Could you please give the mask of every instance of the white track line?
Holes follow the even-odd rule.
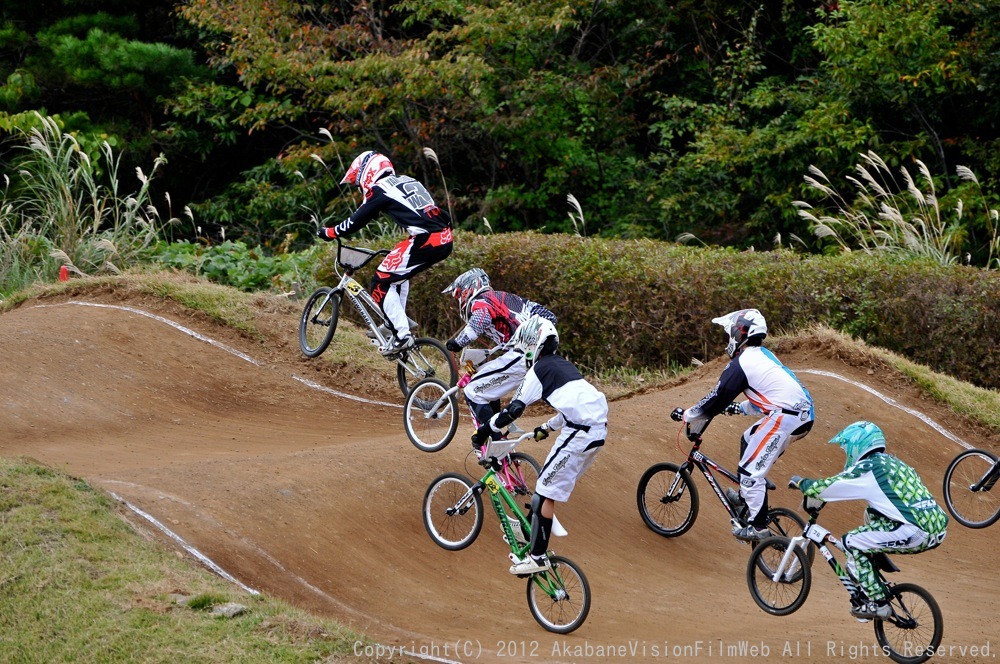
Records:
[[[967,449],[973,449],[972,446],[937,423],[930,417],[918,411],[904,406],[893,399],[864,384],[827,371],[807,369],[795,369],[797,373],[806,373],[834,378],[846,382],[879,398],[889,405],[899,409],[919,419],[947,438]]]

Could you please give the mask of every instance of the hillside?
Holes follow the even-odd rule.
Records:
[[[651,463],[684,458],[675,444],[678,427],[667,418],[672,407],[692,404],[714,384],[722,360],[711,361],[678,384],[613,401],[608,445],[558,517],[571,534],[552,543],[555,550],[581,564],[593,587],[593,609],[582,629],[558,639],[535,625],[525,605],[524,582],[508,575],[506,556],[491,514],[477,543],[456,554],[435,547],[421,525],[420,506],[427,484],[442,471],[471,472],[465,424],[450,447],[436,454],[423,454],[409,444],[402,431],[398,391],[366,372],[325,368],[298,355],[294,334],[298,311],[292,305],[267,310],[269,340],[255,340],[161,299],[98,292],[30,301],[0,315],[0,343],[5,350],[0,456],[26,456],[81,477],[150,515],[245,586],[279,596],[360,629],[387,644],[423,649],[444,660],[455,660],[454,644],[472,644],[482,662],[507,660],[510,639],[529,651],[516,659],[559,662],[581,661],[565,649],[610,646],[633,649],[632,661],[653,661],[652,648],[689,647],[692,661],[707,659],[710,645],[765,645],[774,661],[821,661],[841,661],[850,646],[874,645],[872,630],[849,617],[846,597],[819,560],[810,599],[800,611],[783,619],[765,615],[751,601],[743,579],[748,549],[729,535],[725,518],[700,477],[702,510],[691,532],[670,541],[645,529],[635,507],[637,479]],[[843,455],[824,442],[851,420],[874,419],[887,433],[891,451],[913,465],[940,499],[941,473],[963,444],[998,450],[998,442],[926,398],[899,376],[825,341],[802,338],[783,343],[779,355],[802,379],[817,401],[817,427],[778,462],[772,478],[782,487],[789,475],[824,476],[843,468]],[[1000,585],[991,573],[997,532],[967,530],[953,522],[942,547],[917,557],[896,557],[900,580],[916,581],[934,593],[945,615],[944,647],[955,646],[955,655],[934,661],[960,661],[957,648],[995,639],[993,602]],[[703,450],[725,465],[735,466],[739,433],[750,419],[721,418],[710,427]],[[837,532],[860,520],[860,506],[835,504],[825,512],[823,522]],[[781,487],[771,501],[798,509],[796,495]],[[548,444],[528,443],[524,450],[542,459]],[[330,389],[319,391],[296,379],[305,377]],[[335,396],[334,390],[379,403]]]

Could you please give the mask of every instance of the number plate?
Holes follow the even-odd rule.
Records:
[[[351,293],[356,296],[363,291],[363,287],[360,283],[355,280],[351,280],[346,283],[346,289]]]

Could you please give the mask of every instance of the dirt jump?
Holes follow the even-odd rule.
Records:
[[[157,300],[68,299],[30,301],[0,316],[0,337],[5,365],[0,378],[0,455],[26,457],[82,478],[129,504],[138,523],[146,513],[178,539],[162,534],[165,545],[177,548],[179,540],[243,587],[267,593],[361,630],[386,648],[357,652],[367,660],[471,662],[732,661],[816,662],[885,661],[870,626],[850,617],[847,595],[818,555],[809,599],[800,610],[784,618],[767,615],[753,603],[744,578],[750,547],[731,537],[726,514],[700,476],[693,478],[703,498],[695,526],[681,537],[666,539],[645,528],[636,507],[636,484],[646,468],[659,461],[682,462],[689,445],[678,443],[678,426],[667,417],[674,406],[691,406],[712,387],[724,364],[716,358],[674,386],[611,402],[608,444],[557,516],[570,534],[552,540],[552,549],[578,563],[589,578],[593,599],[589,617],[577,631],[564,636],[548,633],[533,621],[526,604],[524,579],[513,578],[498,524],[491,512],[476,543],[456,553],[436,547],[423,528],[420,509],[426,487],[441,472],[475,474],[480,469],[469,459],[471,426],[464,419],[453,443],[438,453],[422,453],[409,443],[402,429],[401,395],[391,383],[382,391],[319,374],[297,351],[292,317],[286,347],[275,350]],[[778,461],[771,476],[778,486],[770,501],[802,512],[798,493],[784,487],[789,476],[824,477],[843,469],[843,452],[826,441],[856,419],[872,419],[887,433],[889,451],[914,466],[942,504],[942,475],[950,460],[966,446],[998,450],[999,442],[920,394],[896,374],[822,342],[806,339],[783,345],[777,355],[797,374],[816,400],[817,426]],[[928,553],[892,558],[901,569],[894,580],[915,582],[932,592],[944,613],[944,637],[935,661],[993,661],[1000,646],[996,607],[999,526],[972,531],[951,520],[945,543]],[[720,416],[706,432],[703,450],[725,466],[735,468],[740,434],[751,419]],[[829,505],[820,521],[837,534],[860,523],[863,507],[856,502]],[[523,450],[543,460],[551,440],[525,443]],[[519,423],[527,430],[548,415],[542,413]]]

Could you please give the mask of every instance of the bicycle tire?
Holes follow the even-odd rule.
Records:
[[[397,359],[397,381],[405,398],[415,385],[426,378],[439,378],[450,387],[454,386],[458,380],[458,368],[451,354],[440,340],[427,337],[419,337],[414,339],[414,346],[400,354]]]
[[[304,306],[299,325],[299,343],[301,352],[308,358],[316,358],[327,349],[335,333],[339,318],[339,311],[342,298],[342,293],[335,293],[330,287],[320,287],[312,293]]]
[[[457,430],[459,421],[459,410],[458,401],[454,393],[449,395],[445,401],[438,407],[433,416],[428,416],[428,412],[450,389],[444,382],[436,378],[427,378],[415,384],[407,396],[403,410],[405,433],[412,444],[418,449],[425,452],[436,452],[447,446],[453,439]]]
[[[773,572],[769,573],[764,570],[776,570],[790,543],[789,538],[773,536],[760,541],[753,550],[748,561],[746,576],[749,591],[756,604],[767,613],[778,616],[788,615],[798,610],[807,599],[811,586],[811,569],[808,564],[806,554],[801,547],[795,547],[793,553],[797,562],[790,575],[787,571],[776,583],[772,578]]]
[[[562,634],[570,633],[580,627],[586,619],[590,609],[591,595],[589,583],[579,566],[570,560],[561,556],[554,555],[549,557],[551,569],[528,577],[526,592],[529,609],[534,619],[547,631]]]
[[[649,467],[641,477],[637,489],[637,501],[638,509],[644,523],[654,532],[665,537],[674,537],[682,535],[693,526],[699,510],[699,499],[697,491],[689,473],[673,463],[663,462]],[[678,484],[673,495],[668,495],[671,486],[679,475]]]
[[[433,541],[439,546],[447,550],[454,551],[464,549],[473,543],[481,531],[484,519],[483,504],[480,494],[474,492],[462,505],[458,505],[459,500],[474,486],[473,481],[460,473],[446,473],[435,479],[429,486],[424,497],[422,509],[424,526]],[[453,508],[459,508],[458,512],[450,515],[446,512]]]
[[[892,660],[901,664],[919,664],[933,656],[941,642],[943,631],[943,616],[937,603],[928,591],[921,587],[910,583],[902,583],[889,587],[890,602],[894,615],[890,618],[873,620],[876,639]]]
[[[979,529],[988,527],[1000,519],[1000,489],[995,483],[984,490],[974,492],[970,489],[997,465],[997,456],[985,450],[971,449],[961,453],[952,460],[944,473],[943,488],[946,507],[952,516],[960,523],[968,528]]]
[[[783,507],[777,507],[768,509],[767,520],[767,528],[771,535],[789,538],[801,535],[806,526],[805,520],[793,510]],[[814,542],[808,541],[804,543],[806,547],[805,551],[808,564],[811,568],[814,561],[816,548]],[[766,574],[773,573],[772,569],[762,566],[761,571]],[[759,564],[766,565],[765,557],[759,558]],[[751,546],[755,548],[759,542],[750,542]]]

